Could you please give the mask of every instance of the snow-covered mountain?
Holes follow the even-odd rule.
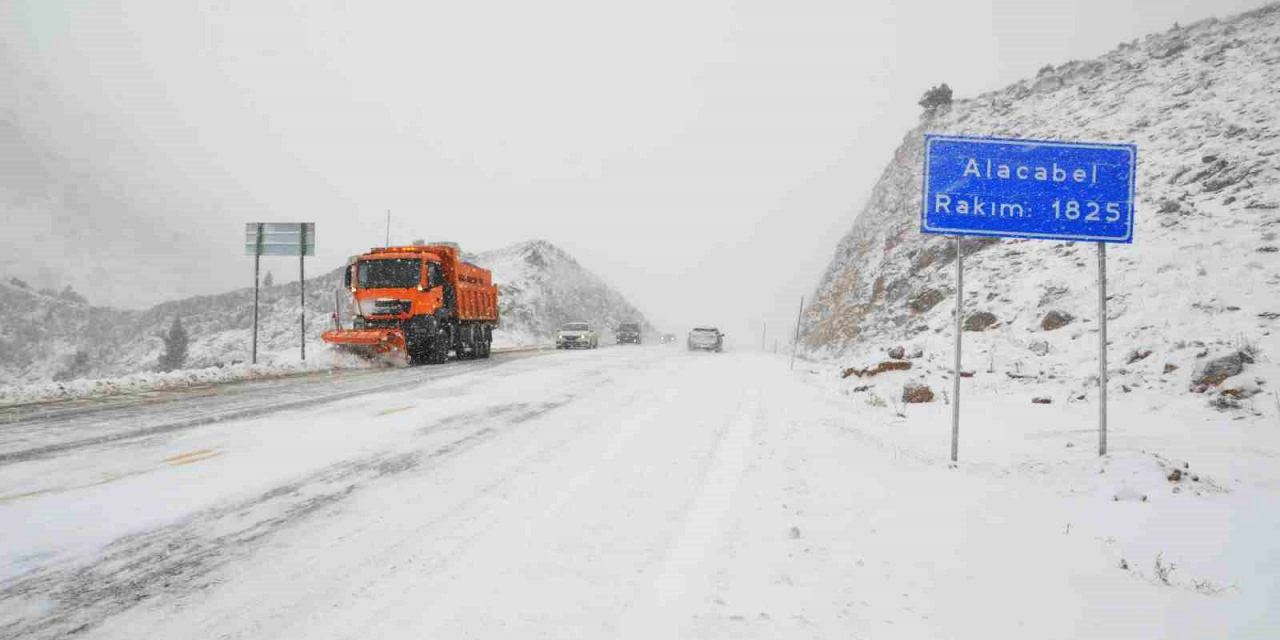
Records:
[[[907,133],[848,234],[841,241],[804,317],[802,343],[812,356],[866,362],[895,345],[949,358],[955,305],[954,240],[919,233],[923,137],[926,132],[1063,140],[1135,142],[1139,150],[1135,242],[1108,249],[1109,336],[1118,385],[1187,388],[1195,371],[1218,356],[1237,353],[1274,354],[1280,345],[1272,334],[1280,320],[1280,32],[1280,4],[1221,20],[1209,20],[1126,43],[1096,59],[1043,67],[1036,77],[925,114],[917,127]],[[994,322],[986,330],[966,333],[966,368],[1009,371],[1010,375],[1063,380],[1085,390],[1096,369],[1097,260],[1095,246],[1068,242],[965,239],[965,312],[971,328]]]
[[[520,339],[545,342],[563,322],[579,320],[590,322],[607,342],[611,336],[611,330],[623,322],[639,322],[647,332],[652,328],[645,317],[619,293],[560,248],[546,241],[536,240],[520,243],[504,248],[469,256],[468,260],[492,270],[499,287],[502,324],[500,336],[507,340]]]
[[[253,319],[252,288],[167,302],[141,311],[89,306],[70,293],[37,290],[20,280],[0,277],[0,359],[0,385],[18,385],[54,381],[115,376],[155,370],[164,346],[161,335],[178,316],[191,336],[186,368],[201,368],[248,362]],[[570,319],[584,319],[609,328],[624,320],[645,320],[622,296],[560,249],[544,241],[522,243],[469,258],[478,264],[494,269],[499,284],[502,321],[495,339],[502,345],[545,343],[556,325]],[[261,288],[260,296],[259,362],[278,364],[299,360],[299,290],[297,282]],[[318,336],[332,325],[331,317],[340,288],[341,268],[307,280],[307,350],[309,359],[320,357],[328,350]]]

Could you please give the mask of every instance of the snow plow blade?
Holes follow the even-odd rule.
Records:
[[[403,333],[399,329],[385,328],[378,329],[354,329],[330,330],[323,333],[321,338],[326,342],[346,350],[369,355],[378,355],[396,351],[406,352],[406,346]]]

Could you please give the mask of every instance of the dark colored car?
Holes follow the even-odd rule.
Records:
[[[687,343],[689,351],[700,350],[719,352],[723,350],[723,340],[724,334],[714,327],[698,327],[689,332]]]
[[[621,323],[615,332],[617,344],[641,344],[641,326],[637,323]]]

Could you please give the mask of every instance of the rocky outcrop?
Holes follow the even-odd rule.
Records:
[[[1127,43],[1096,59],[1045,67],[1036,77],[928,113],[903,139],[838,245],[802,318],[801,345],[813,358],[872,357],[879,345],[933,341],[954,331],[955,262],[957,247],[954,238],[921,234],[919,227],[924,135],[930,132],[997,137],[1132,142],[1139,148],[1135,245],[1114,247],[1108,254],[1108,335],[1119,360],[1139,346],[1183,363],[1191,354],[1179,351],[1197,339],[1221,348],[1240,338],[1255,340],[1280,330],[1280,314],[1263,305],[1280,298],[1280,272],[1271,258],[1277,245],[1280,127],[1275,126],[1275,92],[1280,83],[1280,4],[1221,20],[1208,20]],[[1096,309],[1097,248],[1087,244],[1032,240],[965,238],[965,312],[987,312],[999,317],[971,338],[1003,353],[1025,354],[1049,375],[1067,375],[1083,381],[1096,373],[1083,355],[1096,349],[1097,316],[1076,317],[1066,311]],[[1161,363],[1152,358],[1131,363],[1135,375],[1161,375]]]

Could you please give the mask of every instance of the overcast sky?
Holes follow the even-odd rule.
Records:
[[[160,0],[73,2],[9,0],[0,5],[0,66],[12,90],[0,97],[0,134],[11,127],[0,154],[0,206],[9,220],[0,271],[57,286],[71,282],[94,302],[133,305],[251,285],[251,259],[242,255],[243,222],[315,220],[320,251],[308,267],[318,273],[382,241],[385,211],[391,210],[393,241],[451,240],[474,252],[538,237],[558,244],[619,289],[659,325],[675,332],[695,323],[719,323],[745,342],[756,340],[766,319],[774,337],[790,331],[800,295],[809,293],[901,137],[918,120],[917,98],[930,85],[946,80],[961,99],[1028,77],[1045,64],[1100,55],[1120,43],[1170,26],[1265,4],[1256,0],[923,1],[911,0],[733,2],[716,0],[445,2]],[[279,281],[297,277],[294,263],[280,257],[267,262]]]

